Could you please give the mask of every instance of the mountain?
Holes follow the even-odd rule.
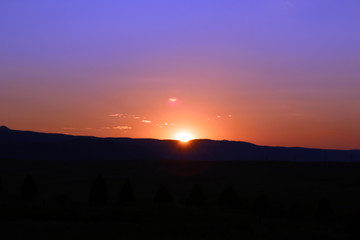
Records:
[[[360,161],[360,150],[327,150],[321,149],[277,147],[261,146],[246,142],[232,141],[218,141],[203,139],[194,140],[186,144],[180,143],[175,140],[140,139],[124,138],[102,138],[83,136],[76,136],[61,134],[54,134],[25,131],[12,130],[3,125],[0,129],[0,159],[7,160],[15,159],[26,160],[145,160],[149,159],[154,160],[260,160],[309,162],[330,161]]]
[[[0,127],[0,132],[3,131],[7,131],[11,130],[7,127],[3,125],[3,126]]]

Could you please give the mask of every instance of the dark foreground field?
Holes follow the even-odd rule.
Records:
[[[358,207],[360,207],[360,163],[299,163],[263,161],[71,161],[18,161],[2,160],[0,172],[2,180],[0,215],[0,239],[280,239],[355,239],[359,236]],[[94,192],[94,181],[100,173],[105,181],[101,186],[107,189],[108,195],[101,189],[90,200],[90,192]],[[34,182],[36,190],[33,195],[24,193],[24,178],[30,175]]]

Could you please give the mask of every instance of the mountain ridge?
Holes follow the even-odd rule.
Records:
[[[152,159],[167,160],[261,160],[284,161],[308,161],[312,162],[325,161],[360,161],[360,150],[341,150],[297,147],[263,146],[247,142],[239,141],[201,139],[195,139],[190,142],[185,144],[175,140],[164,140],[145,138],[104,138],[89,136],[78,136],[55,133],[44,133],[28,131],[13,130],[5,126],[0,126],[0,159],[95,159],[99,160],[104,159],[121,160],[125,159],[134,160]]]
[[[7,126],[3,125],[1,126],[0,127],[0,131],[11,131]]]

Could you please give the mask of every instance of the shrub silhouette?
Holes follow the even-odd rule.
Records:
[[[173,198],[171,194],[163,184],[162,184],[157,191],[154,198],[154,202],[157,203],[171,203],[173,202]]]
[[[22,199],[27,201],[31,201],[36,199],[38,193],[38,189],[36,184],[32,176],[30,175],[29,175],[25,177],[22,187]]]
[[[255,200],[253,206],[253,213],[254,213],[261,216],[271,216],[273,213],[273,207],[270,200],[269,199],[266,195],[261,195],[263,196],[260,196],[256,199]]]
[[[333,215],[334,215],[332,205],[329,199],[328,199],[324,197],[324,198],[321,199],[318,206],[317,214],[318,218],[324,220],[328,220],[332,219]]]
[[[187,205],[201,207],[206,206],[206,199],[203,191],[200,185],[198,184],[196,184],[191,191],[186,201],[186,203]]]
[[[228,185],[223,191],[220,196],[218,200],[218,205],[225,208],[238,208],[240,204],[240,203],[237,190],[231,185]]]
[[[133,204],[135,200],[133,189],[131,182],[127,179],[126,179],[120,191],[119,196],[119,204],[122,205],[128,206]]]
[[[102,174],[99,174],[95,179],[93,182],[90,192],[89,201],[91,203],[100,204],[104,204],[107,202],[108,198],[108,190],[106,182]]]

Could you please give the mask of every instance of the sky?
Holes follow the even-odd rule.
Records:
[[[0,124],[14,129],[109,137],[125,137],[171,139],[181,132],[190,132],[195,138],[246,141],[261,145],[348,149],[360,149],[360,1],[355,0],[122,0],[1,0],[0,5]]]

